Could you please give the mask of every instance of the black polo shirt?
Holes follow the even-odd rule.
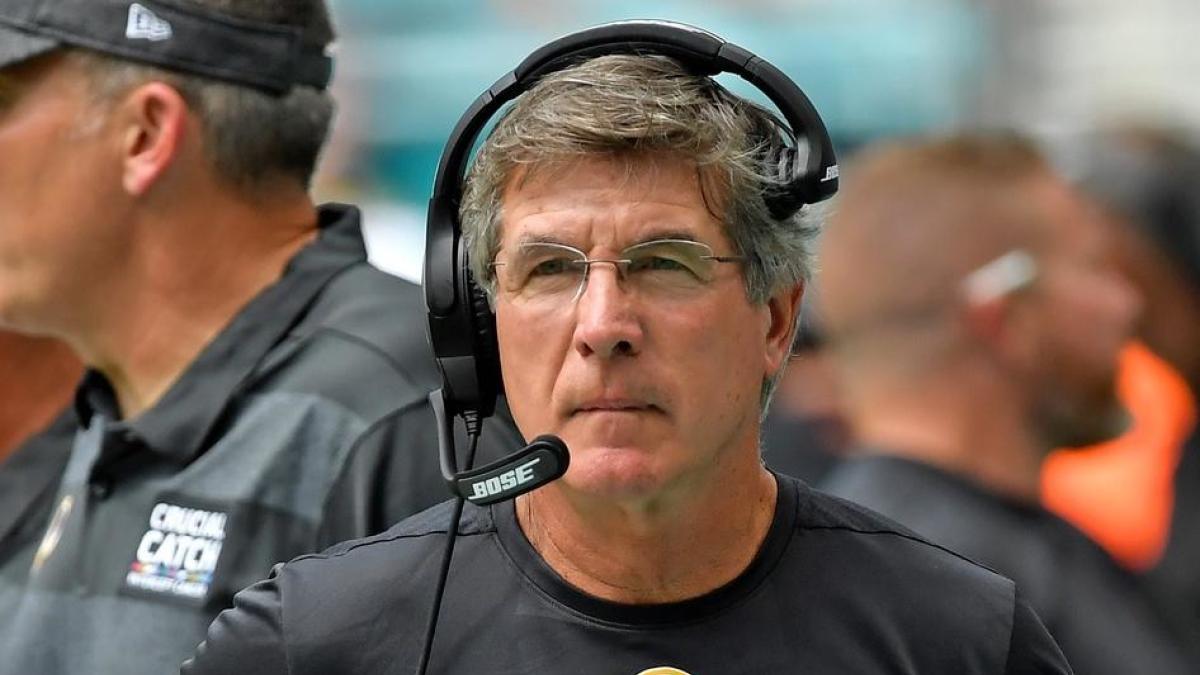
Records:
[[[430,663],[429,675],[563,673],[578,675],[761,675],[765,673],[975,675],[1056,675],[1070,672],[1058,649],[1032,611],[1019,600],[1013,582],[927,542],[875,514],[810,489],[795,479],[780,476],[775,514],[767,536],[749,567],[735,580],[703,596],[672,604],[628,605],[605,601],[579,591],[556,574],[529,543],[517,522],[513,501],[485,508],[466,506]],[[292,561],[235,598],[235,608],[219,616],[193,662],[183,667],[185,675],[234,675],[252,666],[257,675],[414,673],[418,662],[450,512],[445,504],[413,518],[383,534]]]
[[[425,394],[439,382],[425,336],[420,288],[368,266],[356,209],[336,206],[320,210],[321,235],[290,262],[280,280],[248,303],[198,357],[154,407],[133,420],[121,420],[110,384],[98,372],[87,373],[76,397],[81,424],[41,541],[11,554],[0,574],[0,673],[172,673],[203,637],[205,628],[236,591],[266,574],[274,563],[350,538],[372,534],[446,496],[438,471],[433,419]],[[516,445],[515,431],[493,425],[488,447]]]
[[[901,458],[878,455],[846,460],[821,486],[842,497],[857,501],[903,523],[929,539],[975,559],[1016,580],[1079,675],[1150,673],[1161,675],[1194,673],[1131,575],[1119,567],[1106,552],[1071,525],[1037,505],[1012,501],[935,467]]]

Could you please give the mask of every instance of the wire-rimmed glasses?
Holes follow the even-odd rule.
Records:
[[[592,265],[608,264],[614,267],[624,288],[649,298],[669,300],[685,297],[705,287],[714,280],[717,264],[743,262],[743,256],[717,256],[706,243],[683,239],[659,239],[636,244],[621,251],[619,257],[611,259],[589,259],[583,251],[564,244],[548,242],[529,242],[521,244],[491,266],[500,290],[519,302],[542,305],[560,305],[573,303],[583,294]]]

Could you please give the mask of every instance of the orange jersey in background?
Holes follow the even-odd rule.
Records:
[[[1043,504],[1084,531],[1124,565],[1133,570],[1145,570],[1154,565],[1163,553],[1169,534],[1174,502],[1174,475],[1183,445],[1197,422],[1196,399],[1184,380],[1172,367],[1138,342],[1127,347],[1121,355],[1118,394],[1133,418],[1128,432],[1109,442],[1086,448],[1057,450],[1047,459],[1042,472]]]

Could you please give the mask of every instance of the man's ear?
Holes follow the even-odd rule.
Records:
[[[118,105],[115,117],[119,124],[122,162],[122,185],[130,195],[139,196],[146,194],[179,156],[188,123],[188,107],[180,92],[163,82],[150,82],[139,86],[127,94]]]
[[[765,361],[765,366],[768,376],[777,372],[787,360],[791,351],[805,287],[805,283],[801,282],[778,292],[768,299],[766,304]]]
[[[976,342],[985,345],[991,353],[1008,362],[1027,362],[1038,348],[1035,312],[1029,303],[1021,302],[1009,294],[984,300],[963,300],[960,309],[962,320],[967,331]]]

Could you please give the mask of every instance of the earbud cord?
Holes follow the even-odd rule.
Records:
[[[417,675],[425,675],[427,670],[430,658],[441,606],[465,501],[461,495],[455,498],[452,516],[448,530],[433,602],[427,622],[427,627],[421,659],[418,666]],[[466,470],[470,470],[473,466],[482,424],[476,415],[467,418],[467,428],[470,440],[469,452],[466,461]],[[448,441],[453,444],[452,436]]]

